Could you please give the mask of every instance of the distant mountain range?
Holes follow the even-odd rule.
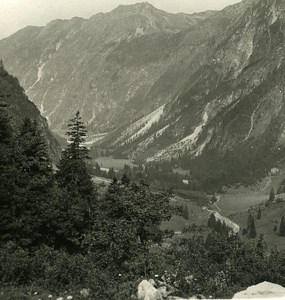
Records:
[[[198,176],[211,177],[212,181],[228,179],[232,182],[251,181],[266,175],[270,168],[283,165],[285,139],[285,59],[285,2],[281,0],[246,0],[219,11],[211,11],[199,14],[170,14],[157,9],[147,3],[119,7],[110,13],[95,15],[88,20],[77,18],[68,21],[56,20],[43,27],[28,27],[1,41],[0,54],[10,71],[17,76],[31,99],[49,121],[52,129],[60,134],[66,126],[66,122],[77,109],[81,111],[90,131],[90,143],[100,141],[100,145],[128,154],[132,157],[148,161],[174,160],[179,164],[192,170]]]

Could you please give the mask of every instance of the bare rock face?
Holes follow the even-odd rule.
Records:
[[[256,299],[260,298],[265,299],[267,298],[274,299],[282,298],[283,300],[285,297],[285,288],[279,285],[268,282],[264,282],[257,284],[258,285],[251,286],[245,290],[234,295],[233,299]]]

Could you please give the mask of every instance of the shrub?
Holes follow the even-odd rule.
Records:
[[[26,284],[30,281],[31,277],[30,278],[31,270],[31,260],[28,251],[23,249],[13,242],[9,242],[3,245],[0,249],[0,279],[2,283],[21,284]]]

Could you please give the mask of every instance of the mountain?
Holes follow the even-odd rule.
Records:
[[[285,84],[285,51],[284,2],[280,0],[245,0],[220,11],[192,15],[180,14],[174,15],[163,12],[146,3],[128,6],[121,6],[109,13],[96,15],[88,20],[77,18],[68,21],[56,20],[44,27],[28,27],[0,42],[0,53],[7,65],[20,79],[28,94],[48,119],[53,129],[60,133],[66,126],[66,121],[77,109],[81,110],[92,134],[89,142],[99,142],[101,147],[110,148],[135,158],[153,162],[172,160],[174,164],[190,169],[192,174],[210,186],[219,183],[250,183],[267,175],[271,167],[282,167],[285,154],[284,116]]]
[[[171,14],[158,10],[146,2],[128,6],[121,6],[107,14],[100,13],[87,20],[80,18],[75,18],[71,20],[56,20],[43,27],[28,27],[5,39],[0,42],[0,55],[4,60],[8,70],[17,76],[25,89],[28,96],[38,107],[43,115],[48,119],[52,129],[60,131],[76,110],[82,111],[83,117],[95,132],[108,132],[116,128],[123,112],[130,110],[126,120],[126,124],[133,120],[133,114],[139,112],[134,108],[136,100],[141,102],[141,97],[148,92],[172,62],[172,53],[181,38],[178,33],[198,24],[212,12],[190,15],[182,14]]]
[[[281,1],[243,1],[209,17],[200,24],[186,33],[177,48],[176,55],[184,59],[177,63],[163,75],[175,75],[178,82],[174,85],[180,85],[179,92],[155,111],[129,126],[121,133],[116,132],[110,139],[109,143],[115,138],[114,146],[119,147],[122,152],[127,151],[137,157],[152,161],[174,160],[183,167],[188,168],[200,179],[205,178],[207,186],[214,186],[220,182],[229,183],[250,183],[267,175],[271,168],[284,166],[284,127],[285,73],[284,48],[285,36],[284,17],[285,3]]]
[[[48,126],[46,119],[41,116],[40,113],[35,104],[30,101],[25,94],[23,89],[20,85],[18,79],[8,74],[8,73],[4,68],[2,60],[0,60],[0,99],[1,103],[5,103],[10,114],[12,118],[11,121],[14,127],[19,127],[24,118],[27,117],[37,120],[39,125],[42,129],[46,137],[50,151],[51,156],[55,161],[59,159],[60,155],[61,149],[52,134]]]

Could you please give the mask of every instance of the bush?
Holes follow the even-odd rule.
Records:
[[[34,280],[36,280],[39,285],[45,288],[53,288],[60,289],[69,286],[85,285],[88,275],[88,271],[92,266],[88,260],[88,257],[78,254],[71,255],[61,250],[55,250],[51,248],[47,247],[43,247],[35,252],[31,263],[32,267],[32,276]]]
[[[0,249],[0,277],[1,283],[8,284],[6,283],[13,284],[27,284],[31,279],[30,274],[31,276],[31,260],[28,251],[23,249],[13,242],[9,242],[3,245]]]
[[[23,249],[12,242],[9,242],[0,248],[0,271],[1,283],[8,284],[28,284],[32,283],[44,288],[56,290],[72,286],[80,286],[87,283],[90,270],[94,269],[94,263],[90,261],[89,257],[78,254],[71,255],[66,252],[52,249],[46,246],[41,248],[34,253],[29,253],[28,250]]]

